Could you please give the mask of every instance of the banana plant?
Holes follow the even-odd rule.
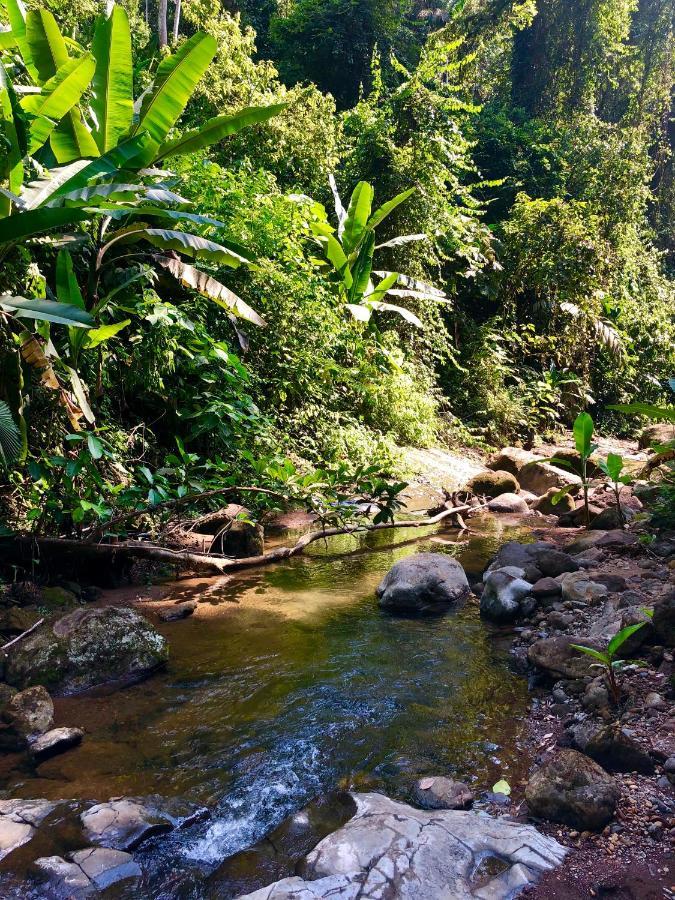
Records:
[[[580,412],[573,423],[573,435],[576,450],[580,458],[580,472],[582,484],[585,522],[587,527],[590,523],[589,492],[591,484],[591,479],[589,475],[589,462],[593,454],[597,449],[597,444],[592,443],[594,424],[592,417],[587,412]],[[552,499],[553,506],[557,504],[563,496],[575,488],[575,485],[567,485],[554,495]],[[557,466],[572,468],[568,461],[554,457],[544,461],[550,462]]]
[[[359,321],[368,322],[375,311],[393,311],[417,328],[422,326],[420,319],[406,308],[386,301],[386,297],[402,297],[414,299],[429,299],[439,302],[449,302],[444,292],[428,284],[396,272],[374,270],[373,258],[375,251],[425,239],[425,233],[399,236],[380,244],[376,244],[375,230],[387,216],[414,193],[414,188],[406,190],[373,211],[374,190],[369,183],[361,181],[355,187],[346,210],[343,205],[333,175],[330,181],[338,224],[336,229],[329,224],[325,210],[320,204],[312,205],[317,217],[311,226],[314,237],[339,279],[339,288],[346,301],[347,310]],[[379,280],[374,284],[373,275]]]

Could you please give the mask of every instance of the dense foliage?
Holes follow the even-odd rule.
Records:
[[[3,0],[5,29],[0,35],[0,176],[0,467],[8,484],[2,495],[6,522],[33,520],[38,528],[61,532],[114,516],[114,510],[241,478],[274,485],[296,473],[329,466],[334,484],[346,484],[363,462],[390,473],[401,472],[399,446],[473,440],[492,443],[554,432],[586,406],[599,424],[625,431],[636,424],[607,406],[663,400],[675,365],[673,267],[675,199],[671,113],[675,43],[672,2],[664,0],[467,0],[431,9],[418,0],[299,0],[295,4],[258,0],[221,8],[203,0],[169,6],[124,0],[105,15],[92,0],[46,0],[42,5]]]

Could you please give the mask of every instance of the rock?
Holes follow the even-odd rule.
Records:
[[[30,841],[36,833],[37,827],[55,808],[55,804],[45,800],[26,800],[13,799],[9,800],[0,800],[0,861],[14,850]]]
[[[533,509],[538,511],[545,515],[553,515],[560,516],[575,510],[575,501],[568,493],[559,498],[557,503],[552,502],[559,492],[555,487],[536,499],[532,505]]]
[[[594,582],[586,571],[579,572],[569,572],[560,576],[560,581],[563,600],[591,603],[604,598],[609,593],[607,587],[603,584]]]
[[[655,765],[649,754],[631,735],[626,729],[615,723],[606,725],[599,728],[595,723],[587,721],[572,727],[571,734],[574,747],[594,760],[609,772],[637,772],[644,775],[652,775],[655,770]]]
[[[48,758],[61,753],[80,743],[84,733],[81,729],[70,727],[59,727],[48,731],[29,743],[30,752],[34,759],[40,762]]]
[[[618,601],[618,608],[624,608],[642,606],[646,605],[646,597],[640,592],[633,590],[628,590],[623,592]]]
[[[196,601],[187,601],[169,606],[161,610],[158,614],[158,618],[164,622],[169,622],[183,619],[192,615],[197,607]]]
[[[242,558],[262,555],[264,551],[264,531],[260,525],[253,523],[235,519],[231,523],[227,530],[221,534],[217,541],[217,545],[214,550],[235,558]]]
[[[597,532],[600,536],[595,546],[602,549],[607,548],[618,549],[624,547],[628,547],[637,544],[638,540],[638,535],[618,530],[611,530],[604,533]]]
[[[620,795],[620,790],[611,776],[595,762],[586,756],[574,750],[560,750],[553,758],[536,770],[528,782],[525,793],[530,813],[534,816],[570,826],[579,830],[599,830],[612,820]]]
[[[6,681],[17,686],[43,684],[63,692],[73,692],[112,682],[127,684],[142,679],[166,663],[168,652],[166,641],[146,620],[129,608],[103,607],[99,608],[81,608],[69,613],[52,623],[46,623],[11,649],[6,664]]]
[[[67,861],[58,856],[36,858],[33,867],[38,876],[40,881],[48,883],[49,897],[53,900],[74,900],[92,893],[94,889],[94,885],[90,879],[76,863]]]
[[[629,522],[635,517],[635,512],[628,506],[622,505],[623,520],[622,520],[615,505],[604,508],[598,515],[594,517],[589,527],[593,530],[609,530],[622,528],[624,524]]]
[[[586,688],[581,699],[582,706],[589,712],[596,713],[603,715],[608,711],[610,702],[608,690],[602,678],[598,679],[594,679]]]
[[[540,462],[528,462],[518,470],[517,477],[522,488],[531,491],[539,496],[543,495],[553,488],[559,490],[567,487],[571,487],[570,493],[575,493],[581,488],[582,482],[578,476],[570,472],[566,472],[548,463]]]
[[[42,605],[49,607],[51,609],[56,609],[71,606],[77,603],[77,597],[74,592],[62,587],[55,586],[43,587],[41,591],[42,597]]]
[[[534,558],[537,566],[544,576],[555,578],[566,573],[570,573],[578,571],[579,567],[579,563],[568,554],[554,549],[540,548],[534,551]]]
[[[596,573],[593,573],[593,582],[604,585],[610,593],[626,592],[628,586],[625,578],[621,575],[614,573],[605,573],[600,572]]]
[[[453,558],[445,554],[425,553],[416,553],[396,563],[379,584],[377,591],[378,601],[381,608],[394,612],[403,612],[425,614],[434,614],[453,606],[463,605],[469,594],[469,584],[462,566]]]
[[[246,896],[245,900],[324,900],[331,898],[353,900],[357,897],[390,897],[399,900],[467,900],[471,898],[502,900],[515,896],[526,884],[535,882],[542,873],[555,867],[563,860],[566,850],[553,839],[540,834],[533,827],[467,811],[421,811],[378,794],[356,794],[357,811],[355,816],[340,829],[322,840],[301,862],[299,868],[302,877],[287,878]]]
[[[488,469],[477,474],[467,483],[467,489],[478,496],[485,496],[489,498],[495,498],[500,495],[509,493],[514,494],[518,492],[520,487],[516,478],[511,472],[504,470],[495,470]]]
[[[35,611],[18,607],[9,607],[0,611],[0,632],[8,636],[20,634],[32,627],[41,617],[39,613]]]
[[[529,508],[525,500],[516,494],[508,493],[503,493],[488,501],[487,507],[492,513],[513,514],[523,514],[529,512]]]
[[[656,423],[644,428],[639,437],[638,444],[639,449],[647,449],[655,445],[662,444],[675,438],[675,429],[672,424],[666,422],[662,423]]]
[[[413,789],[413,795],[416,803],[424,809],[460,809],[468,807],[473,801],[474,795],[470,788],[465,784],[441,776],[422,778],[416,782]]]
[[[675,647],[675,591],[671,591],[668,596],[654,606],[654,614],[652,622],[654,633],[659,642],[669,647]]]
[[[556,597],[561,595],[562,589],[560,583],[551,577],[543,577],[536,582],[532,587],[531,593],[535,598],[550,597]]]
[[[516,566],[523,569],[525,580],[535,583],[543,576],[556,576],[561,573],[579,570],[579,563],[568,554],[557,550],[552,544],[545,542],[537,542],[525,545],[515,541],[509,541],[502,546],[488,568],[487,572],[507,566]]]
[[[517,477],[520,468],[530,462],[538,461],[539,457],[532,453],[519,448],[511,447],[506,447],[488,460],[487,465],[488,468],[495,471],[506,471]]]
[[[662,695],[657,692],[649,692],[644,699],[644,704],[646,708],[659,709],[667,709],[667,704]]]
[[[629,636],[624,642],[621,648],[620,654],[621,658],[628,658],[633,654],[645,643],[653,639],[654,635],[654,631],[652,619],[640,608],[632,608],[623,610],[619,624],[619,627],[614,629],[613,633],[626,627],[640,623],[642,627]]]
[[[123,798],[95,805],[81,814],[81,819],[85,836],[88,841],[97,845],[118,850],[133,850],[151,836],[171,830],[173,826],[169,819],[156,813],[138,800]]]
[[[517,567],[505,567],[500,569],[490,571],[484,583],[484,588],[480,600],[480,607],[481,615],[492,621],[503,622],[513,621],[521,612],[521,602],[531,594],[532,585],[522,578],[523,570]]]
[[[98,890],[103,890],[124,880],[135,877],[139,877],[142,873],[140,868],[129,853],[107,848],[87,848],[71,854],[71,859],[89,879],[92,885]]]
[[[3,717],[20,734],[26,738],[44,733],[52,727],[53,723],[54,706],[51,697],[45,688],[41,686],[34,686],[15,694],[8,703],[3,713]]]
[[[548,673],[556,678],[575,679],[583,678],[593,671],[591,667],[593,659],[572,648],[571,643],[592,645],[593,642],[582,637],[576,638],[561,635],[538,640],[528,648],[528,659],[532,664]]]
[[[580,455],[575,449],[567,448],[556,448],[551,455],[552,460],[559,460],[568,465],[561,467],[566,470],[568,469],[581,477],[582,472],[582,464]],[[587,476],[593,478],[602,474],[598,464],[599,460],[597,456],[592,456],[587,461]]]

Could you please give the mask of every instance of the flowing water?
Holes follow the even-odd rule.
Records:
[[[475,605],[434,619],[396,618],[380,613],[373,595],[378,581],[396,561],[417,550],[452,553],[475,580],[499,545],[523,532],[490,518],[473,525],[484,530],[460,543],[456,532],[383,532],[335,539],[285,563],[230,578],[175,587],[175,596],[191,595],[200,602],[196,616],[162,627],[172,646],[168,671],[110,696],[67,698],[57,701],[57,724],[83,725],[87,733],[81,746],[42,764],[35,772],[14,772],[4,796],[105,800],[115,796],[155,796],[209,807],[210,820],[147,843],[137,854],[146,875],[142,897],[203,896],[198,885],[223,859],[248,847],[312,798],[340,786],[380,790],[405,800],[414,779],[427,774],[452,774],[485,789],[502,777],[515,777],[519,769],[519,718],[528,704],[525,681],[510,670],[506,635],[481,623]]]

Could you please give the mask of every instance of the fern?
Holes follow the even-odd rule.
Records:
[[[20,432],[13,418],[9,407],[6,402],[0,400],[0,464],[4,469],[8,469],[19,460],[21,449],[21,437]]]

